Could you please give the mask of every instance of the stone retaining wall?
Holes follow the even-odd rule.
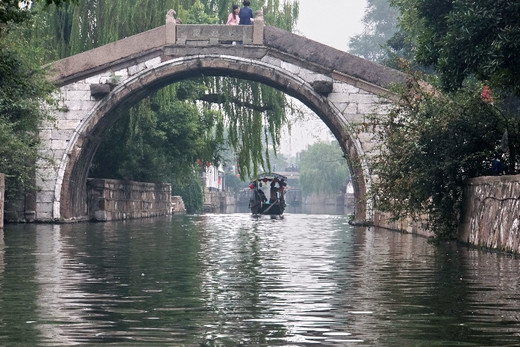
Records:
[[[123,181],[108,179],[88,179],[87,185],[88,207],[88,214],[90,219],[94,221],[102,221],[121,220],[159,216],[171,214],[171,186],[168,184],[158,184],[128,181]]]
[[[4,224],[4,204],[5,182],[5,178],[3,173],[0,173],[0,229],[2,229]]]
[[[496,176],[480,177],[469,180],[465,190],[465,199],[463,221],[459,231],[459,240],[473,245],[511,252],[520,253],[520,175],[512,175],[510,176]]]

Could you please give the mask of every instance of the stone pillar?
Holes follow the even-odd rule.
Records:
[[[176,12],[172,9],[171,9],[167,12],[166,16],[165,33],[166,37],[165,38],[165,43],[168,44],[175,44],[176,42],[176,29],[177,21],[175,18]]]
[[[0,229],[2,229],[4,224],[4,201],[5,185],[5,181],[4,174],[2,173],[0,173]]]
[[[256,45],[263,45],[264,37],[264,29],[265,25],[263,15],[263,11],[259,10],[255,12],[255,17],[253,23],[253,44]]]

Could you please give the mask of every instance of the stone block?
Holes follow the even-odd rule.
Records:
[[[60,119],[73,120],[80,120],[86,117],[85,112],[83,111],[73,110],[75,111],[70,110],[66,112],[62,112],[58,118]],[[53,127],[55,127],[54,124]]]
[[[53,129],[51,132],[51,139],[54,140],[69,140],[73,137],[74,131],[70,130],[61,130]]]
[[[59,129],[74,130],[78,128],[78,127],[81,123],[81,121],[77,120],[58,120],[58,124],[57,125]]]
[[[36,203],[49,203],[53,201],[54,201],[54,191],[43,190],[36,193]]]
[[[53,217],[53,202],[37,202],[36,205],[36,218],[37,220],[46,221],[51,220]]]
[[[299,75],[301,71],[301,68],[298,66],[291,63],[285,62],[281,62],[281,63],[280,67],[291,74]]]
[[[299,74],[297,75],[304,80],[309,83],[312,83],[317,81],[324,82],[328,82],[333,83],[333,81],[331,78],[324,75],[323,74],[315,73],[305,69],[301,69]]]
[[[353,94],[360,93],[361,90],[357,87],[345,83],[341,83],[335,82],[333,91],[336,93],[349,94]]]
[[[94,99],[89,96],[87,99],[70,100],[66,100],[66,105],[70,111],[89,111],[93,108],[96,103],[96,101],[91,99]]]
[[[52,149],[63,150],[67,149],[69,144],[69,140],[58,140],[52,139],[51,142]]]
[[[159,57],[157,57],[146,61],[145,64],[147,68],[152,68],[157,66],[161,64],[162,63],[162,59]]]
[[[358,103],[358,113],[363,114],[370,114],[374,113],[377,114],[378,108],[377,110],[377,105],[364,103],[360,103],[359,105]]]
[[[38,133],[39,139],[43,141],[47,141],[50,140],[52,135],[53,129],[40,129]]]
[[[108,219],[107,213],[108,212],[99,210],[94,212],[94,219],[97,221],[107,221]]]
[[[79,81],[81,82],[76,82],[68,85],[61,88],[60,89],[64,95],[67,91],[89,91],[90,89],[90,84],[93,84],[91,83],[86,83],[83,81]],[[100,82],[95,82],[98,83]]]
[[[351,99],[349,94],[337,93],[333,91],[333,92],[328,95],[327,99],[331,102],[335,104],[336,103],[347,103],[354,102],[356,101]]]
[[[145,63],[142,63],[128,67],[128,75],[131,76],[132,76],[146,69],[146,65]]]
[[[111,77],[112,73],[112,71],[108,70],[106,70],[102,72],[93,76],[87,78],[82,82],[87,85],[99,83],[106,83],[109,78]]]
[[[270,65],[277,67],[281,67],[282,63],[282,62],[280,59],[267,55],[260,60],[263,62]]]
[[[374,105],[378,103],[379,102],[379,98],[378,96],[373,94],[355,93],[349,93],[348,95],[348,99],[353,102],[355,102],[359,104],[369,104]]]
[[[334,103],[335,106],[339,109],[342,114],[347,115],[354,115],[358,113],[358,108],[356,103],[351,102],[347,102],[345,103]]]

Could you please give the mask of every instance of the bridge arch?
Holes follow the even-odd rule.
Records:
[[[36,220],[81,219],[87,216],[86,181],[90,164],[105,133],[117,119],[118,109],[128,107],[163,86],[200,75],[230,76],[267,84],[301,101],[320,117],[338,140],[343,150],[353,177],[356,222],[370,222],[373,217],[373,205],[367,194],[371,181],[370,172],[365,158],[372,146],[370,134],[360,133],[353,125],[364,121],[368,113],[378,112],[381,100],[387,103],[387,87],[391,82],[402,81],[402,75],[395,71],[276,28],[262,26],[262,39],[258,40],[258,28],[231,28],[227,26],[211,26],[211,36],[208,42],[194,36],[189,31],[202,32],[209,27],[187,26],[177,25],[177,33],[181,32],[182,44],[170,38],[171,28],[164,26],[54,63],[55,80],[60,89],[61,107],[54,112],[57,123],[43,128],[41,132],[45,155],[54,159],[56,166],[41,169],[37,177],[41,177],[38,183],[42,188],[36,197]],[[225,30],[227,40],[232,30],[240,30],[241,37],[246,37],[249,29],[254,35],[253,44],[233,45],[216,43],[213,37],[218,30]],[[109,83],[114,76],[121,80],[115,86]],[[93,91],[102,86],[103,94]],[[187,45],[187,37],[196,40]]]
[[[345,153],[353,177],[367,178],[363,168],[366,170],[366,165],[352,165],[352,162],[364,163],[364,156],[349,130],[351,128],[345,118],[331,105],[323,100],[323,96],[317,93],[311,85],[289,71],[266,64],[232,56],[216,55],[201,55],[178,58],[167,61],[155,67],[135,75],[116,87],[108,98],[103,99],[99,104],[87,117],[71,141],[66,153],[68,160],[64,161],[62,185],[56,185],[55,195],[60,195],[60,202],[67,202],[59,206],[61,216],[66,219],[86,215],[86,183],[90,164],[106,130],[117,120],[117,109],[131,106],[154,91],[166,85],[190,78],[204,75],[229,76],[264,83],[298,99],[316,113],[334,134]],[[357,182],[355,192],[358,202],[366,193],[367,184],[363,178],[363,182]],[[355,214],[371,218],[370,206],[360,204]]]

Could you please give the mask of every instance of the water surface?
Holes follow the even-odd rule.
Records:
[[[16,345],[47,346],[104,343],[145,345],[226,346],[246,345],[285,346],[329,345],[428,346],[488,346],[520,344],[520,291],[518,279],[520,260],[510,256],[460,247],[455,244],[431,245],[424,238],[373,228],[354,228],[348,224],[346,215],[287,214],[284,219],[254,218],[246,213],[170,217],[125,222],[59,225],[7,225],[0,238],[0,345]]]

